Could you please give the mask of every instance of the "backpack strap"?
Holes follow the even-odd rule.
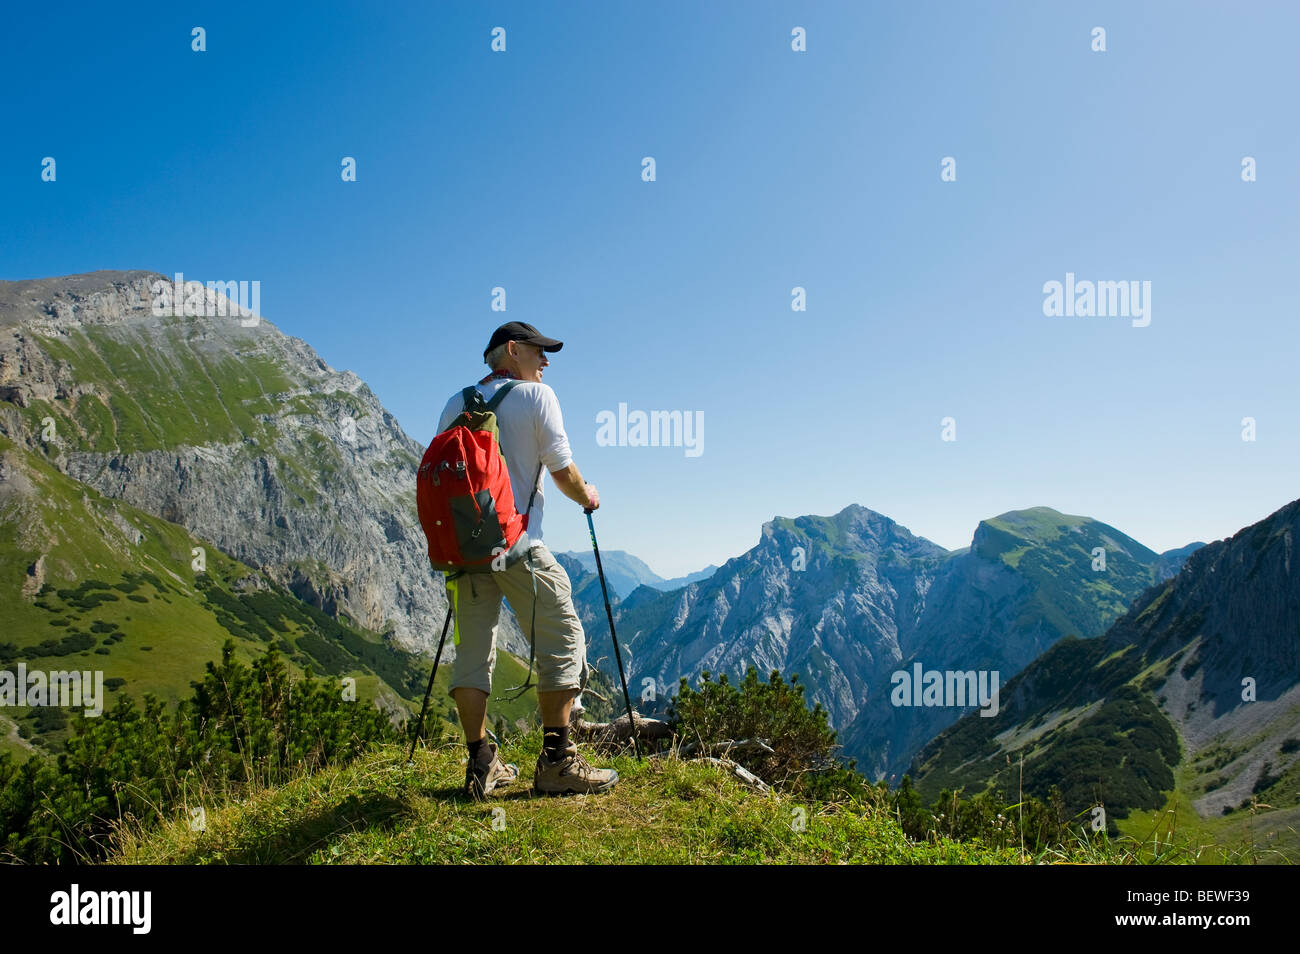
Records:
[[[486,405],[486,410],[494,412],[506,394],[521,381],[512,379],[504,382]],[[478,393],[475,388],[471,388],[476,394]]]
[[[536,494],[538,481],[539,481],[543,461],[539,461],[527,507],[523,512],[525,531],[527,528],[528,519]]]
[[[503,398],[512,389],[521,382],[517,379],[508,379],[500,386],[489,402],[484,403],[481,395],[475,386],[466,387],[462,392],[466,410],[470,410],[472,405],[478,410],[484,410],[494,413]],[[537,483],[540,477],[543,462],[539,461],[527,507],[522,513],[526,527],[527,519],[536,495]]]

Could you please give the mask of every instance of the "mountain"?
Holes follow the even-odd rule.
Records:
[[[684,576],[666,580],[654,573],[645,562],[623,550],[601,551],[601,561],[605,572],[607,584],[612,589],[611,596],[627,597],[639,586],[645,585],[655,590],[667,592],[706,579],[718,568],[713,565]],[[575,561],[591,574],[596,572],[595,554],[590,551],[567,551],[563,555]]]
[[[1198,541],[1178,548],[1162,552],[1157,563],[1157,577],[1162,581],[1176,575],[1181,569],[1190,555],[1207,544]]]
[[[708,579],[719,568],[715,565],[711,564],[701,570],[693,572],[684,576],[656,582],[649,582],[648,585],[665,592],[679,589],[690,584]]]
[[[773,669],[800,674],[811,689],[810,702],[820,702],[830,711],[832,726],[844,725],[856,712],[862,688],[879,665],[883,645],[894,638],[894,619],[910,617],[914,576],[938,565],[947,556],[943,548],[915,536],[886,518],[854,504],[834,517],[779,518],[763,525],[759,546],[727,562],[705,581],[654,597],[621,611],[617,621],[635,682],[654,677],[659,695],[675,692],[681,676],[694,680],[703,671],[741,675],[751,663],[764,673]],[[795,569],[795,547],[804,549],[805,569]]]
[[[662,578],[653,572],[642,560],[622,550],[601,551],[601,564],[604,570],[607,584],[612,590],[611,595],[623,596],[629,594],[638,586],[644,584],[654,585],[663,582]],[[567,551],[563,555],[576,562],[589,572],[594,574],[597,568],[593,551]]]
[[[901,658],[870,695],[841,738],[846,750],[861,759],[868,771],[879,776],[900,776],[917,750],[963,713],[952,707],[901,707],[893,705],[891,677],[895,671],[911,671],[918,662],[924,670],[997,672],[1001,681],[1009,678],[1064,636],[1087,638],[1101,635],[1145,588],[1178,568],[1177,556],[1157,554],[1111,526],[1086,517],[1062,514],[1048,507],[1032,507],[979,522],[970,549],[948,561],[928,586],[924,608],[909,639],[900,648]]]
[[[886,776],[905,768],[914,752],[961,714],[957,709],[924,708],[900,710],[890,705],[891,674],[916,660],[933,669],[996,669],[1008,678],[1065,635],[1098,636],[1127,608],[1128,603],[1178,562],[1176,554],[1163,558],[1106,524],[1040,507],[1010,512],[980,523],[969,549],[951,553],[864,506],[852,505],[833,516],[778,517],[764,525],[758,546],[727,562],[706,580],[674,592],[655,595],[641,587],[619,606],[616,619],[631,684],[652,678],[659,696],[674,692],[681,676],[694,680],[704,671],[739,676],[747,666],[799,674],[811,702],[825,706],[846,750],[869,775]],[[594,652],[608,652],[604,632],[590,636]],[[1096,547],[1105,552],[1105,569],[1097,569]]]
[[[49,644],[81,658],[93,619],[65,614],[66,600],[104,602],[81,588],[87,579],[129,589],[145,569],[123,540],[169,539],[146,566],[161,605],[201,607],[226,598],[201,591],[186,553],[198,548],[232,562],[218,587],[246,607],[213,611],[207,643],[194,643],[165,678],[182,687],[214,655],[212,642],[231,617],[255,639],[276,631],[300,665],[350,665],[321,646],[349,643],[395,697],[407,699],[408,671],[382,676],[375,647],[397,654],[431,650],[445,616],[443,588],[428,566],[414,504],[414,473],[421,451],[355,374],[330,368],[304,341],[284,335],[267,320],[153,314],[154,272],[98,272],[55,279],[0,283],[0,438],[7,441],[0,490],[16,509],[6,553],[19,634],[9,646],[47,645],[46,628],[66,627],[76,640]],[[930,668],[997,669],[1005,680],[1066,635],[1099,636],[1143,589],[1176,571],[1193,547],[1157,555],[1105,524],[1036,506],[981,522],[968,549],[949,552],[873,511],[854,505],[833,516],[778,517],[764,525],[757,547],[671,592],[639,559],[614,551],[606,568],[621,575],[611,596],[632,693],[667,698],[681,679],[705,671],[740,675],[748,665],[798,674],[864,769],[880,776],[899,772],[921,746],[961,714],[955,709],[896,709],[889,705],[890,674],[915,661]],[[589,658],[608,679],[615,670],[599,581],[577,554],[562,555],[589,638]],[[500,618],[502,648],[527,658],[527,641],[509,610]],[[289,593],[320,614],[303,623],[277,601]],[[61,507],[41,509],[29,489],[45,481]],[[98,557],[94,534],[112,542],[116,563]]]
[[[356,374],[332,369],[301,339],[286,336],[263,318],[248,328],[238,317],[160,317],[152,314],[155,272],[102,272],[52,279],[0,283],[0,431],[19,445],[47,456],[55,468],[101,493],[175,522],[332,615],[342,614],[409,651],[426,650],[437,637],[446,608],[443,586],[430,572],[414,505],[414,472],[422,452]],[[515,651],[525,645],[512,621],[506,625],[506,646]],[[52,423],[54,439],[42,440],[46,420]]]
[[[399,714],[418,704],[428,671],[411,655],[387,645],[379,635],[331,617],[306,604],[256,570],[226,556],[218,548],[175,525],[121,501],[110,499],[62,474],[40,455],[0,436],[0,637],[0,668],[13,673],[20,662],[30,671],[98,670],[103,673],[102,711],[112,708],[116,694],[125,690],[138,700],[147,692],[171,703],[188,694],[189,681],[202,675],[205,661],[220,659],[222,642],[233,637],[240,661],[251,661],[273,643],[283,653],[291,670],[354,677],[357,698]],[[56,751],[70,730],[65,712],[60,708],[9,706],[0,711],[0,752]]]
[[[6,561],[14,568],[9,595],[31,608],[41,586],[73,591],[89,577],[110,584],[145,571],[185,593],[157,593],[178,608],[170,633],[149,638],[155,653],[179,654],[176,667],[161,669],[172,690],[201,674],[204,662],[218,657],[220,625],[208,627],[198,609],[192,634],[177,599],[208,601],[195,591],[190,550],[203,547],[209,567],[226,558],[241,568],[232,579],[319,610],[317,637],[338,644],[341,626],[400,658],[433,651],[447,609],[441,578],[431,573],[414,502],[414,475],[421,451],[355,373],[331,369],[308,345],[260,317],[154,315],[155,282],[169,282],[156,272],[105,272],[0,284],[0,436],[6,443],[0,493],[8,502]],[[500,646],[525,657],[528,645],[512,615],[502,614]],[[50,630],[25,609],[11,618],[34,631],[8,629],[13,646]],[[53,509],[32,496],[32,486],[63,503]],[[145,561],[142,548],[161,539],[172,541]],[[404,661],[392,692],[406,697]],[[211,302],[222,297],[194,283],[191,289]],[[316,660],[316,671],[334,671],[304,651],[299,661]]]
[[[971,793],[987,786],[1045,796],[1055,785],[1071,815],[1103,804],[1110,823],[1139,810],[1159,809],[1171,797],[1203,818],[1217,818],[1250,808],[1249,834],[1264,826],[1294,833],[1300,802],[1300,555],[1300,499],[1230,537],[1191,552],[1177,574],[1145,590],[1099,640],[1063,639],[1006,685],[997,717],[967,716],[925,746],[912,767],[918,789],[927,794],[962,785]],[[1255,816],[1264,809],[1282,816],[1271,820]]]

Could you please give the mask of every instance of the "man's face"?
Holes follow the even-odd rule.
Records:
[[[512,347],[520,378],[526,381],[540,382],[542,378],[542,369],[548,365],[549,361],[541,346],[521,341],[512,342]]]

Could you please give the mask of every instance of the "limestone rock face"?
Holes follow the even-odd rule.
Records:
[[[916,755],[911,774],[922,794],[963,786],[974,792],[992,781],[1010,792],[1015,776],[1026,779],[1025,791],[1044,797],[1046,786],[1061,781],[1070,813],[1092,802],[1100,769],[1109,773],[1103,793],[1118,793],[1123,807],[1157,807],[1175,784],[1172,768],[1189,762],[1178,785],[1201,816],[1217,818],[1244,808],[1258,808],[1261,834],[1294,814],[1296,797],[1290,778],[1300,758],[1300,558],[1300,503],[1298,499],[1232,536],[1186,552],[1176,572],[1144,590],[1104,634],[1096,640],[1061,642],[1037,658],[1003,689],[1003,708],[995,719],[969,715],[933,739]],[[1110,731],[1099,739],[1094,720],[1108,727],[1118,722],[1134,746],[1124,753],[1125,739]],[[1086,767],[1068,780],[1051,766]]]
[[[823,705],[846,753],[871,777],[901,773],[917,750],[964,713],[960,708],[898,709],[890,702],[891,674],[919,662],[927,669],[998,671],[1004,682],[1064,636],[1099,637],[1145,588],[1177,571],[1195,545],[1160,556],[1106,524],[1040,507],[1007,513],[979,523],[969,549],[952,552],[918,536],[886,517],[856,504],[835,515],[777,518],[764,524],[758,546],[718,568],[708,579],[662,595],[641,586],[619,605],[617,625],[630,684],[653,687],[658,699],[672,694],[683,676],[694,682],[704,671],[737,679],[751,665],[765,678],[773,670],[799,674],[807,702]],[[613,655],[601,613],[586,621],[593,646],[588,658]],[[1095,549],[1107,553],[1106,570],[1096,570]],[[585,585],[575,576],[575,594]]]
[[[432,651],[447,609],[442,578],[431,571],[415,505],[415,471],[423,452],[357,375],[329,367],[304,340],[284,335],[266,319],[242,317],[233,305],[214,315],[155,314],[153,306],[166,275],[132,270],[0,284],[0,432],[16,443],[42,452],[55,467],[93,489],[174,522],[276,580],[325,611],[387,635],[396,646],[412,652]],[[509,613],[503,613],[501,647],[527,654],[527,642]],[[208,305],[222,296],[203,292]]]

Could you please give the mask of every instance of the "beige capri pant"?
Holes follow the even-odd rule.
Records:
[[[496,638],[502,595],[509,603],[526,638],[528,634],[533,610],[533,586],[527,559],[521,559],[504,570],[465,574],[447,583],[455,607],[454,628],[457,653],[453,663],[450,691],[464,686],[490,693],[496,658]],[[536,580],[535,650],[538,691],[582,690],[587,680],[585,633],[573,603],[570,578],[542,541],[530,544],[532,571]]]

